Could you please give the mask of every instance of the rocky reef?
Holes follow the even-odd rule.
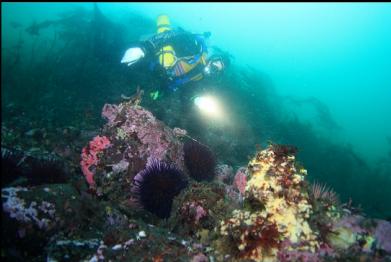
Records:
[[[369,218],[348,203],[342,205],[334,192],[322,185],[307,183],[307,170],[297,162],[295,146],[271,144],[259,150],[246,166],[235,169],[214,156],[207,146],[191,137],[185,130],[169,127],[140,105],[142,93],[140,89],[136,95],[119,104],[105,104],[101,116],[107,121],[99,133],[94,135],[81,151],[79,176],[84,183],[60,183],[54,184],[17,186],[2,188],[2,203],[3,233],[2,257],[12,260],[53,261],[304,261],[389,261],[391,257],[391,222]],[[186,144],[192,144],[193,153],[186,156]]]
[[[244,193],[244,207],[233,211],[231,217],[220,222],[217,231],[223,239],[217,247],[218,252],[228,254],[238,260],[245,259],[253,261],[345,261],[349,258],[354,260],[363,259],[386,259],[383,255],[390,252],[388,245],[384,243],[382,239],[387,238],[388,244],[391,239],[389,232],[391,224],[385,221],[374,220],[355,213],[353,208],[349,209],[338,203],[334,194],[325,188],[310,187],[306,181],[307,171],[296,162],[295,155],[296,150],[293,146],[271,144],[265,149],[257,153],[255,157],[249,162],[247,169],[249,176]],[[383,225],[388,225],[381,236],[376,234]]]

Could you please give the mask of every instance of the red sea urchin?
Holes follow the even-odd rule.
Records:
[[[184,158],[185,164],[192,178],[199,182],[204,180],[208,181],[212,181],[215,175],[215,171],[216,163],[215,157],[212,151],[206,146],[194,140],[189,140],[184,145]]]
[[[65,183],[69,178],[64,164],[61,159],[52,154],[31,155],[27,152],[15,149],[1,147],[1,169],[2,173],[1,181],[5,184],[10,183],[22,177],[26,179],[29,185],[55,184],[56,183]]]
[[[133,192],[136,196],[139,202],[145,209],[161,218],[168,218],[170,215],[173,199],[187,186],[187,181],[184,175],[172,164],[168,164],[164,162],[160,162],[157,160],[152,160],[150,164],[136,175],[134,179]]]

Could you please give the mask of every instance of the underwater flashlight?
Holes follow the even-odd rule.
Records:
[[[199,96],[194,98],[194,103],[199,109],[202,112],[209,116],[214,116],[218,117],[222,115],[222,111],[220,106],[218,102],[214,97],[210,96]]]

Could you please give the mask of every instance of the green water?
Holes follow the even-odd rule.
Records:
[[[213,127],[204,122],[197,125],[185,119],[191,119],[185,103],[180,106],[167,95],[159,101],[145,100],[145,106],[171,126],[179,126],[188,130],[214,148],[221,161],[236,166],[245,165],[247,160],[255,151],[255,144],[265,145],[267,140],[296,145],[300,150],[299,159],[308,170],[311,180],[323,181],[333,187],[345,202],[351,197],[355,203],[363,205],[365,211],[375,216],[386,218],[391,217],[391,139],[391,5],[387,3],[326,3],[300,4],[272,3],[259,4],[143,3],[97,4],[106,19],[91,27],[93,3],[40,3],[2,3],[2,124],[24,131],[37,127],[60,128],[70,125],[83,129],[97,129],[101,126],[100,111],[105,102],[118,102],[121,94],[131,94],[139,83],[146,91],[154,87],[146,77],[123,67],[119,62],[125,50],[134,42],[154,33],[156,16],[162,13],[169,14],[173,26],[196,32],[211,31],[210,43],[233,55],[232,64],[221,81],[213,86],[214,93],[219,95],[229,109],[230,125]],[[26,31],[35,22],[54,21],[77,14],[60,25],[43,27],[36,36]],[[183,102],[203,88],[204,83],[198,83],[194,92],[179,92],[170,96]]]

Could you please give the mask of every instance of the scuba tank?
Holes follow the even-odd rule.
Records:
[[[158,53],[159,58],[159,62],[165,69],[170,68],[176,63],[176,59],[175,52],[172,46],[170,45],[166,45],[161,48]],[[163,32],[171,30],[171,27],[169,19],[167,15],[159,15],[157,19],[157,33],[163,33]]]

